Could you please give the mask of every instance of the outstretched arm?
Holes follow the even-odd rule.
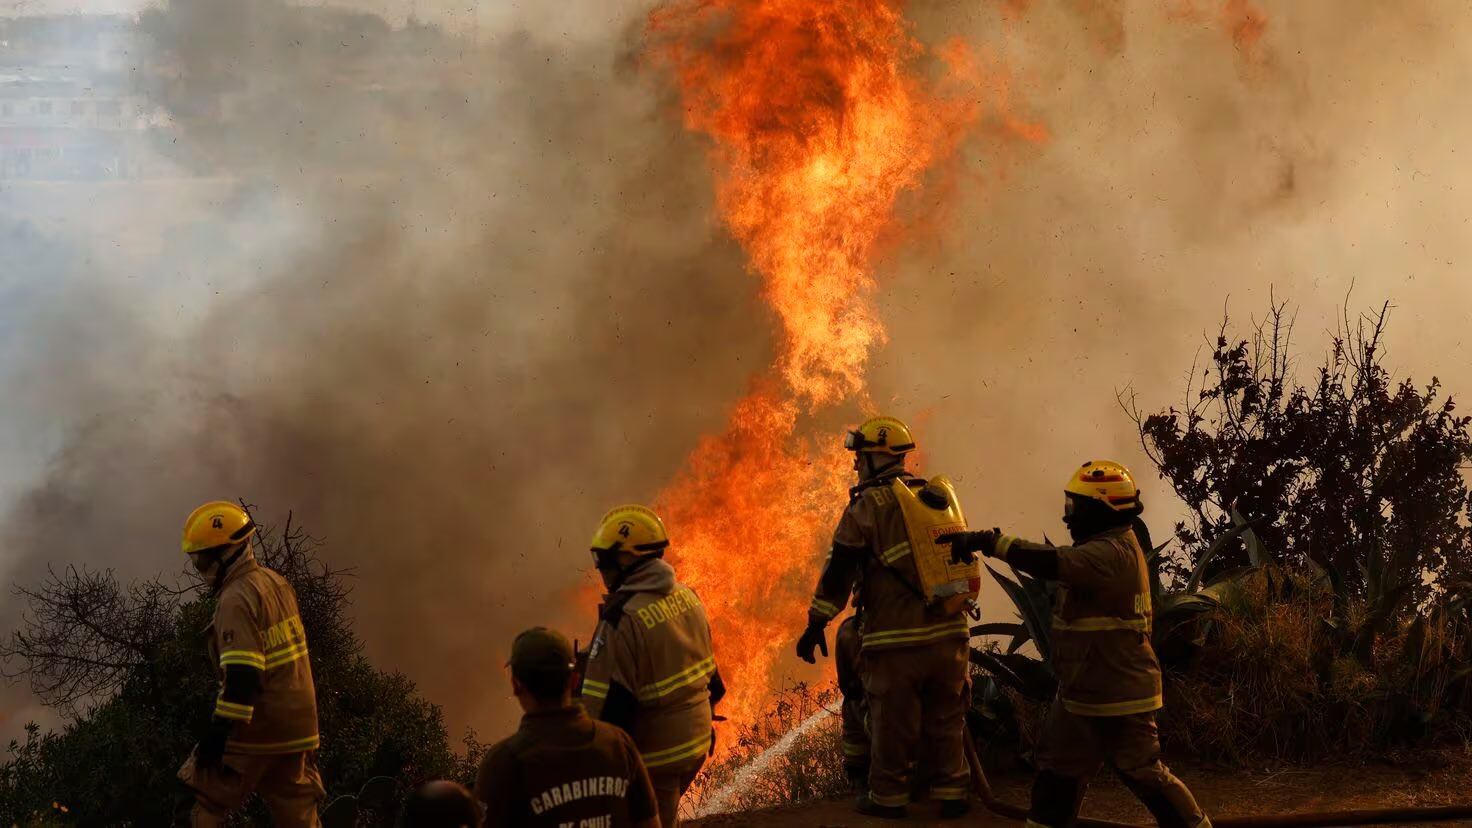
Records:
[[[998,529],[980,531],[947,533],[938,537],[937,542],[951,546],[953,559],[958,562],[973,560],[976,553],[1002,560],[1018,571],[1048,580],[1059,579],[1058,550],[1050,545],[1033,543],[1003,534]]]

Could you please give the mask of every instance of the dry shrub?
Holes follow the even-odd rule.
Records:
[[[1445,743],[1462,739],[1467,727],[1466,682],[1457,680],[1458,664],[1465,664],[1468,642],[1466,623],[1452,614],[1428,612],[1417,634],[1408,623],[1378,638],[1369,666],[1355,658],[1334,626],[1327,623],[1332,596],[1306,578],[1262,572],[1225,599],[1208,621],[1208,637],[1198,659],[1189,668],[1166,675],[1167,708],[1162,715],[1162,737],[1175,753],[1238,764],[1263,761],[1310,762],[1331,758],[1360,757],[1410,744]],[[1353,600],[1346,608],[1347,628],[1354,629],[1366,607]]]
[[[683,803],[692,813],[744,811],[835,797],[849,790],[842,766],[839,711],[841,698],[834,684],[815,688],[802,683],[778,694],[760,721],[740,728],[735,746],[718,761],[706,766]]]

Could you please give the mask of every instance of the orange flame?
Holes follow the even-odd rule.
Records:
[[[710,611],[719,662],[731,693],[722,710],[735,721],[752,721],[769,694],[773,672],[801,629],[818,562],[844,501],[850,462],[832,434],[815,443],[801,436],[800,419],[835,403],[863,397],[866,360],[886,338],[872,300],[875,284],[870,266],[903,192],[918,188],[928,169],[951,154],[974,115],[973,103],[942,97],[926,86],[913,66],[924,52],[908,32],[895,0],[673,0],[650,15],[648,57],[677,78],[687,129],[709,135],[719,208],[729,230],[742,245],[779,324],[779,345],[772,375],[755,380],[752,392],[735,405],[724,433],[700,441],[681,473],[655,502],[672,531],[672,554],[683,581],[697,589]]]

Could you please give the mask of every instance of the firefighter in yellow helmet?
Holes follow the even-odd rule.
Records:
[[[912,541],[919,537],[907,526],[906,499],[924,500],[932,508],[959,509],[948,481],[941,477],[928,481],[911,475],[905,468],[906,455],[916,447],[907,425],[892,417],[874,417],[848,433],[844,446],[853,453],[858,482],[840,519],[810,606],[806,629],[797,644],[798,657],[813,664],[815,648],[828,655],[823,629],[842,611],[855,587],[863,610],[861,643],[862,681],[868,706],[869,746],[868,790],[857,797],[856,808],[863,814],[891,818],[905,817],[911,790],[910,768],[925,750],[935,772],[929,780],[931,796],[941,802],[941,818],[957,818],[968,812],[968,775],[963,746],[969,631],[963,607],[938,605],[927,596]]]
[[[209,632],[210,658],[219,669],[220,685],[208,731],[179,772],[179,778],[196,794],[191,823],[196,826],[222,826],[251,793],[260,793],[277,826],[318,826],[317,804],[325,794],[314,758],[319,742],[315,693],[305,634],[293,589],[279,574],[258,564],[250,546],[257,527],[243,507],[217,500],[198,507],[184,524],[182,547],[197,571],[208,580],[217,607]]]
[[[1152,616],[1149,571],[1133,524],[1144,509],[1133,476],[1125,466],[1113,461],[1089,461],[1076,470],[1065,485],[1064,520],[1075,546],[1055,547],[1020,540],[994,530],[942,536],[958,555],[982,554],[1003,560],[1016,570],[1059,583],[1052,628],[1053,669],[1059,681],[1059,691],[1045,719],[1035,752],[1038,768],[1027,825],[1031,828],[1060,828],[1074,824],[1091,777],[1106,761],[1130,790],[1149,809],[1159,825],[1174,828],[1209,828],[1210,822],[1187,787],[1161,762],[1155,712],[1162,707],[1162,674],[1151,644]]]
[[[677,826],[679,801],[714,748],[714,708],[725,691],[713,654],[711,635],[704,606],[692,589],[677,582],[674,569],[662,558],[670,543],[664,524],[652,510],[638,504],[615,507],[602,518],[591,542],[592,559],[607,589],[587,657],[580,698],[592,718],[620,726],[634,738],[655,790],[661,826]]]

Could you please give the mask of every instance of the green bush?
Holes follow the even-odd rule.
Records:
[[[37,587],[18,590],[30,607],[23,624],[0,649],[12,675],[26,677],[39,697],[69,719],[60,732],[43,734],[31,725],[25,740],[12,742],[0,773],[0,824],[30,824],[47,821],[93,825],[166,825],[175,823],[189,800],[174,775],[206,726],[215,690],[215,669],[208,661],[203,631],[213,611],[213,601],[155,579],[123,588],[111,573],[67,569]],[[349,621],[349,593],[344,573],[326,568],[317,558],[318,544],[289,521],[281,532],[263,531],[256,555],[287,578],[297,592],[318,694],[322,747],[317,759],[330,796],[355,793],[373,776],[398,779],[401,790],[431,778],[468,778],[481,747],[469,736],[466,755],[457,756],[450,743],[439,707],[419,697],[412,681],[399,674],[376,669],[364,658]],[[256,802],[242,818],[259,822],[260,808]]]

